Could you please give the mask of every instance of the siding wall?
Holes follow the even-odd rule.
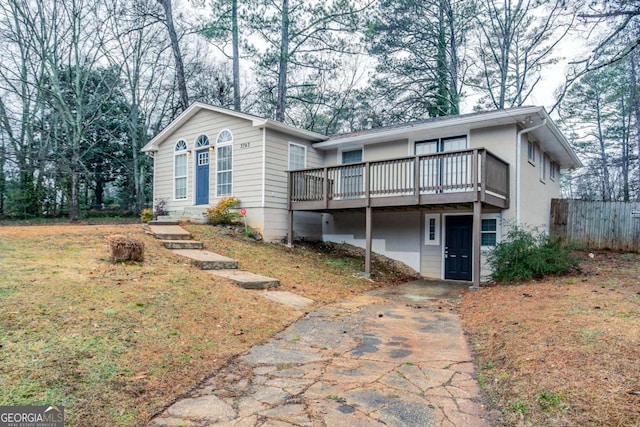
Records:
[[[546,178],[544,182],[541,181],[541,165],[544,158],[541,151],[537,151],[535,165],[530,164],[527,157],[528,149],[527,135],[525,134],[522,139],[522,155],[520,160],[521,174],[521,187],[520,222],[521,226],[537,227],[545,231],[549,231],[550,223],[551,198],[558,198],[560,194],[559,175],[554,182],[549,177],[549,164],[547,164]],[[514,195],[511,205],[515,207],[516,201]]]
[[[307,168],[322,167],[324,163],[324,153],[313,148],[312,144],[305,140],[272,130],[266,130],[267,143],[266,148],[265,193],[263,238],[268,241],[278,241],[286,237],[288,232],[287,187],[287,171],[289,167],[289,143],[295,143],[306,147],[306,162]],[[294,230],[296,239],[301,238],[316,240],[321,240],[321,214],[310,212],[294,212]]]
[[[160,144],[155,159],[155,176],[154,199],[166,199],[166,206],[168,211],[176,211],[195,204],[195,185],[194,178],[195,160],[193,155],[188,158],[188,177],[187,200],[175,200],[173,196],[174,146],[178,140],[183,139],[187,142],[189,150],[193,149],[196,138],[203,134],[208,136],[211,144],[215,147],[215,143],[219,132],[225,129],[231,130],[233,137],[233,194],[241,199],[242,206],[249,208],[259,206],[261,201],[261,184],[262,130],[253,127],[249,121],[211,111],[201,110],[186,123],[171,134]],[[209,204],[214,205],[220,199],[216,197],[216,159],[215,151],[210,155],[209,182]]]
[[[287,203],[287,183],[288,157],[289,141],[307,147],[307,168],[324,167],[324,153],[313,148],[310,142],[275,131],[271,130],[267,130],[266,162],[266,171],[265,176],[266,190],[265,207],[270,208],[278,208],[285,209],[286,215]]]

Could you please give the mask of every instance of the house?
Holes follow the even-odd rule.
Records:
[[[476,286],[491,273],[485,268],[486,254],[500,239],[510,225],[528,225],[549,229],[550,200],[560,195],[560,170],[581,166],[579,160],[544,108],[533,106],[429,119],[346,134],[326,136],[232,110],[196,103],[184,112],[142,149],[154,157],[154,199],[166,199],[166,208],[175,215],[214,205],[221,197],[233,195],[239,198],[247,212],[247,222],[269,240],[298,237],[350,243],[366,249],[365,272],[370,273],[371,252],[376,252],[404,262],[425,277],[472,281]]]

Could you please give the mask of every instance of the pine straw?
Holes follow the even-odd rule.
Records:
[[[467,294],[460,308],[464,324],[474,346],[479,379],[492,400],[494,407],[503,412],[500,425],[589,425],[640,426],[640,256],[596,252],[594,260],[583,254],[583,275],[515,286],[498,286]]]

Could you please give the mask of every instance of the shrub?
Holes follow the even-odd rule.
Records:
[[[242,217],[238,212],[232,212],[231,209],[236,208],[240,204],[240,200],[235,197],[224,197],[213,207],[207,208],[207,216],[214,225],[229,224],[233,224]]]
[[[147,209],[143,209],[140,216],[141,220],[143,223],[147,223],[153,219],[153,209],[149,208],[145,208]]]
[[[139,262],[144,260],[144,243],[136,239],[121,235],[112,235],[107,237],[111,250],[111,262],[115,263],[116,262],[130,261]]]
[[[166,199],[156,199],[154,202],[153,213],[154,215],[159,216],[163,216],[168,214],[168,213],[166,209]]]
[[[573,269],[578,268],[578,260],[572,253],[572,248],[564,243],[556,236],[552,236],[534,229],[526,229],[514,227],[508,231],[506,238],[496,245],[488,257],[488,262],[493,270],[492,278],[497,281],[504,282],[516,282],[542,278],[546,276],[567,274]]]

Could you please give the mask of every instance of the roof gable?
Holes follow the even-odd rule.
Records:
[[[200,111],[205,110],[214,112],[234,117],[248,121],[252,127],[274,129],[286,134],[296,136],[314,142],[326,140],[326,136],[313,132],[308,131],[271,120],[225,108],[202,103],[196,102],[184,111],[177,117],[142,148],[142,152],[150,152],[157,151],[160,144],[166,140],[170,135],[186,123]]]

